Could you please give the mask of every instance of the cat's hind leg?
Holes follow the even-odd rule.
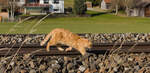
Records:
[[[64,49],[60,47],[57,47],[59,51],[64,51]]]
[[[67,47],[65,51],[71,51],[72,49],[72,47],[68,47],[68,49]]]

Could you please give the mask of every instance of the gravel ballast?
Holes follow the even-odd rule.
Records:
[[[28,55],[12,57],[14,55],[5,57],[0,57],[0,73],[4,73],[5,70],[6,72],[7,73],[150,73],[150,54],[142,53],[127,53],[119,51],[113,51],[115,52],[111,52],[108,54],[93,54],[89,56],[88,57],[87,59],[83,60],[81,55],[73,56],[34,56],[32,55],[28,56]],[[126,43],[149,43],[150,41],[150,33],[123,33],[113,33],[109,34],[81,34],[81,36],[86,38],[90,40],[94,43],[104,43],[102,44],[109,43],[120,43],[124,41]],[[10,35],[4,34],[6,35],[0,35],[0,45],[11,45],[15,44],[19,45],[25,40],[24,45],[30,45],[37,44],[39,45],[46,35],[45,34],[41,34],[37,35],[36,34],[28,35],[23,35],[19,34],[15,35]]]
[[[90,40],[95,44],[98,44],[96,43],[100,44],[103,43],[101,44],[110,43],[122,43],[120,42],[129,43],[146,43],[148,42],[149,44],[150,40],[150,33],[112,33],[108,34],[110,33],[105,34],[105,33],[96,34],[92,34],[88,33],[90,34],[80,34],[80,36],[84,37]],[[25,34],[15,34],[17,35],[13,34],[12,35],[10,34],[4,34],[2,35],[1,33],[0,37],[0,41],[3,41],[1,42],[0,43],[0,45],[11,45],[15,43],[19,45],[23,42],[24,42],[24,45],[32,45],[34,44],[39,45],[42,40],[43,40],[46,35],[44,34],[29,34],[31,35]]]
[[[12,57],[1,57],[0,60],[0,73],[4,73],[2,72],[6,70],[6,68],[7,68],[7,73],[15,73],[19,72],[24,73],[149,73],[150,71],[150,54],[146,54],[142,53],[138,54],[130,54],[121,53],[117,53],[113,54],[105,55],[100,54],[96,55],[97,54],[93,54],[88,57],[88,59],[81,61],[81,57],[79,56],[72,57],[66,56],[31,56],[27,57],[23,56],[18,56],[13,60],[11,62]],[[7,67],[9,63],[9,65],[10,65],[8,69]]]

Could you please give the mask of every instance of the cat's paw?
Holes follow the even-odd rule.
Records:
[[[70,47],[65,50],[66,51],[71,51],[72,49],[72,47]]]
[[[46,48],[46,51],[49,52],[51,50],[48,48]]]
[[[41,42],[40,45],[43,46],[44,44],[44,42]]]

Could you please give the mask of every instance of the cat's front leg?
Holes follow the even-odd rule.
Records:
[[[48,52],[50,51],[49,46],[50,48],[50,43],[48,43],[46,49],[47,53]]]
[[[56,45],[57,43],[58,42],[54,40],[56,39],[52,39],[48,42],[46,50],[49,52],[50,50],[50,46]]]
[[[83,57],[86,53],[86,52],[85,48],[79,47],[80,48],[76,48],[82,55]]]

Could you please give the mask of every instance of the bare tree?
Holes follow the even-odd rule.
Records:
[[[125,8],[125,10],[127,14],[128,17],[129,15],[130,9],[133,8],[136,4],[137,0],[123,0],[123,4]]]
[[[120,8],[125,9],[125,11],[127,14],[128,17],[129,15],[130,9],[134,7],[135,5],[136,7],[136,2],[139,0],[112,0],[112,9],[115,9],[116,13],[115,14],[117,15]]]
[[[117,15],[120,7],[121,7],[122,0],[111,0],[112,5],[112,9],[115,9],[115,13],[116,11],[115,15]]]
[[[8,3],[8,8],[10,15],[10,20],[13,21],[14,21],[15,17],[15,10],[17,6],[16,0],[9,0]]]
[[[14,21],[15,17],[15,12],[18,7],[18,1],[21,1],[19,0],[0,0],[0,7],[4,9],[8,9],[7,10],[10,15],[9,14],[9,19],[12,21]]]

